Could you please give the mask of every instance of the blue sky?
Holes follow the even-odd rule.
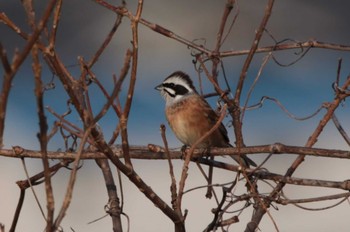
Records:
[[[189,48],[175,41],[164,37],[140,25],[140,39],[138,75],[134,100],[129,122],[129,136],[131,144],[144,145],[151,143],[162,144],[159,131],[159,125],[166,122],[164,115],[164,102],[154,87],[175,70],[182,70],[190,74],[198,87]],[[305,57],[291,67],[280,67],[270,60],[266,66],[254,90],[248,105],[255,104],[263,96],[275,97],[291,112],[300,117],[310,115],[324,102],[332,101],[334,95],[331,86],[335,79],[339,57],[343,58],[342,81],[350,74],[350,53],[346,52],[318,49],[311,49]],[[313,38],[319,41],[349,45],[350,35],[348,24],[350,17],[348,13],[350,2],[340,1],[305,1],[288,0],[276,2],[268,27],[269,32],[278,40],[289,39],[304,41]],[[75,77],[79,77],[78,56],[82,56],[88,61],[98,48],[113,24],[115,15],[92,1],[64,1],[58,33],[57,51]],[[213,48],[225,1],[145,1],[142,18],[159,24],[190,40],[205,38],[207,48]],[[293,145],[304,145],[325,111],[311,120],[299,122],[288,118],[275,103],[267,101],[261,109],[246,112],[244,123],[244,135],[247,146],[280,142]],[[8,108],[5,138],[5,147],[19,145],[29,149],[37,149],[39,145],[36,136],[38,129],[33,79],[29,57],[16,76],[13,85]],[[110,220],[106,219],[98,225],[86,226],[86,222],[101,216],[106,196],[99,171],[93,162],[85,162],[84,170],[80,171],[73,205],[65,225],[87,231],[96,231],[96,227],[110,229]],[[222,50],[237,50],[249,48],[262,16],[266,1],[251,0],[239,2],[239,17],[224,45]],[[93,69],[97,77],[111,90],[113,73],[118,74],[124,59],[125,50],[130,46],[131,35],[129,19],[124,20],[113,41]],[[1,186],[9,186],[5,194],[12,201],[4,202],[0,201],[0,205],[7,203],[9,214],[0,209],[0,221],[9,228],[18,192],[14,184],[16,180],[24,178],[23,169],[16,160],[0,157],[0,173],[9,177],[0,179]],[[166,163],[159,161],[136,161],[135,167],[158,192],[168,200],[168,187],[169,181],[163,174],[168,173]],[[306,163],[298,174],[309,175],[314,178],[325,175],[325,179],[347,180],[349,174],[342,162],[332,160],[330,172],[319,172],[328,168],[329,160],[312,159],[317,165]],[[127,193],[130,198],[126,203],[127,210],[133,219],[133,231],[140,231],[140,227],[152,231],[152,227],[140,219],[146,212],[139,212],[137,204],[144,204],[147,209],[152,208],[151,204],[131,186],[125,180]],[[45,104],[62,113],[66,111],[67,96],[57,78],[53,78],[57,88],[46,93]],[[10,18],[28,31],[20,2],[0,0],[0,9]],[[0,41],[7,50],[8,56],[12,58],[14,48],[23,48],[23,40],[4,25],[0,24]],[[326,129],[316,146],[340,149],[349,149],[331,124]],[[245,56],[223,59],[230,86],[234,90]],[[265,54],[255,55],[241,99],[246,100],[248,91],[259,69]],[[105,118],[99,122],[108,139],[117,122],[114,113],[110,112]],[[278,157],[268,164],[270,169],[283,172],[293,159],[293,157]],[[336,112],[346,130],[349,131],[350,125],[348,118],[349,108],[346,104]],[[58,174],[56,194],[58,199],[63,196],[68,173]],[[295,59],[297,50],[274,53],[280,62],[287,63]],[[91,90],[93,108],[97,111],[103,106],[105,100],[97,90]],[[275,213],[282,231],[295,231],[287,216],[278,217],[279,212]],[[25,222],[31,218],[24,212],[38,211],[34,204],[28,203],[23,214],[23,222],[18,228],[24,228]],[[205,184],[193,166],[193,178],[188,185]],[[168,128],[167,134],[171,147],[182,146]],[[31,173],[41,170],[41,161],[28,161]],[[52,150],[64,148],[61,139],[57,138],[49,145]],[[165,217],[159,225],[164,231],[173,226]],[[51,81],[52,75],[44,65],[43,78],[46,83]],[[35,1],[39,18],[44,7],[41,1]],[[272,39],[265,35],[261,45],[273,45]],[[37,225],[33,225],[28,231],[37,231],[42,229],[42,220]],[[272,225],[266,217],[262,225],[268,230]],[[101,196],[94,198],[85,195],[83,191],[97,191],[90,195]],[[89,210],[80,205],[86,201],[91,202]],[[207,93],[212,91],[208,81],[204,81]],[[72,114],[71,120],[79,125],[79,118]],[[55,119],[47,112],[50,127]],[[339,229],[349,226],[349,222],[341,222]],[[194,213],[189,215],[189,223],[195,222]],[[194,231],[201,230],[193,224],[188,227]],[[227,178],[227,172],[220,173],[218,178]],[[193,213],[197,211],[195,205],[188,204]],[[78,220],[79,211],[88,212]],[[231,140],[234,141],[232,129],[228,128]],[[201,199],[188,199],[202,205]],[[90,188],[88,183],[92,183],[100,189]],[[163,218],[155,208],[151,212]],[[134,2],[129,2],[130,9],[135,9]],[[121,96],[125,96],[127,90],[125,86]],[[253,159],[258,161],[262,159],[253,155]],[[215,106],[215,99],[210,99],[211,103]],[[296,219],[302,215],[297,211]],[[42,188],[37,190],[42,194]],[[99,214],[93,211],[99,209]],[[292,215],[296,209],[291,209]],[[3,77],[3,68],[0,73]]]

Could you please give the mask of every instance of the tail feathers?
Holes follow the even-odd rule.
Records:
[[[231,158],[233,158],[238,164],[242,164],[243,165],[247,168],[251,167],[249,166],[257,167],[257,164],[251,159],[245,155],[232,155]],[[227,147],[234,147],[230,144],[227,144]]]
[[[251,159],[245,155],[242,156],[245,163],[248,164],[247,167],[249,167],[249,165],[253,166],[253,167],[257,167],[257,164]]]
[[[239,155],[233,155],[229,157],[233,158],[238,164],[241,164],[248,168],[251,166],[252,166],[256,167],[257,165],[256,163],[245,155],[237,156]]]

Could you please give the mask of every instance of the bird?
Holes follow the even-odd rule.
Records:
[[[165,113],[167,121],[176,137],[186,146],[191,146],[217,123],[219,116],[211,107],[207,101],[201,96],[197,92],[189,75],[182,71],[176,71],[171,74],[160,84],[155,87],[160,93],[165,100]],[[221,123],[218,128],[214,131],[205,139],[201,143],[197,145],[197,148],[208,149],[212,147],[226,148],[233,147],[230,143],[227,131],[224,125]],[[247,168],[251,165],[256,166],[255,162],[245,155],[239,156],[231,156],[237,163]]]

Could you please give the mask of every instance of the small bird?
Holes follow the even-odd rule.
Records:
[[[215,111],[210,106],[205,99],[198,94],[189,76],[185,73],[181,71],[176,71],[169,76],[159,85],[154,88],[160,91],[166,102],[165,111],[167,120],[172,130],[178,139],[186,146],[191,146],[217,123],[219,117]],[[229,140],[226,127],[222,124],[209,136],[196,147],[206,149],[212,147],[233,147],[229,142]],[[241,159],[237,156],[231,156],[239,163],[249,168],[249,165],[256,166],[255,162],[250,159],[246,156],[242,154]]]

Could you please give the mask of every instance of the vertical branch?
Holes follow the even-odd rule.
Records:
[[[42,154],[42,159],[44,168],[45,184],[46,193],[47,199],[47,221],[46,232],[53,231],[52,225],[53,226],[54,201],[54,199],[51,181],[51,177],[49,168],[49,164],[47,156],[47,146],[48,140],[47,133],[48,127],[44,111],[43,98],[43,86],[41,78],[41,67],[38,55],[38,49],[35,45],[32,50],[33,62],[33,69],[35,80],[35,93],[37,101],[38,112],[40,132],[39,131],[38,137],[40,142],[40,146]]]
[[[11,89],[12,82],[14,77],[14,73],[11,67],[7,58],[6,52],[1,43],[0,44],[0,50],[1,60],[5,71],[0,98],[0,148],[3,147],[3,136],[5,125],[6,108],[7,108],[8,97]]]
[[[61,11],[62,4],[62,0],[58,0],[53,14],[53,18],[51,34],[49,36],[49,47],[48,45],[49,51],[53,51],[53,50],[55,46],[56,40],[56,36],[59,22]]]
[[[35,81],[35,93],[37,101],[38,114],[40,131],[38,135],[39,140],[40,144],[40,148],[42,153],[42,160],[44,168],[45,186],[47,202],[47,213],[46,222],[47,220],[46,229],[47,232],[53,231],[54,200],[53,190],[52,187],[49,163],[47,156],[47,148],[48,138],[47,133],[48,127],[45,114],[44,109],[43,97],[44,89],[41,78],[41,67],[38,52],[38,48],[36,43],[50,16],[57,1],[53,0],[49,2],[49,3],[44,13],[42,18],[39,22],[37,26],[35,26],[34,17],[34,12],[32,6],[32,1],[24,2],[28,17],[29,23],[33,30],[33,34],[29,39],[26,47],[22,54],[14,65],[17,64],[18,66],[12,67],[12,70],[17,70],[19,66],[24,60],[30,50],[32,50],[33,64],[33,70]]]
[[[225,5],[224,13],[223,13],[220,26],[219,28],[219,32],[217,34],[216,45],[214,51],[213,50],[214,57],[212,61],[213,62],[212,69],[212,76],[216,82],[217,80],[217,68],[220,61],[219,57],[217,57],[217,53],[218,55],[222,44],[223,32],[224,34],[225,27],[228,17],[231,12],[232,11],[235,0],[227,0],[227,2]]]
[[[96,147],[106,155],[111,161],[123,174],[127,176],[132,183],[139,188],[142,193],[152,202],[170,219],[175,223],[177,228],[183,228],[183,230],[178,231],[185,231],[184,226],[181,219],[176,212],[174,212],[170,206],[164,201],[152,190],[150,186],[146,184],[143,180],[133,169],[130,165],[123,164],[120,160],[114,153],[110,146],[106,143],[100,130],[94,125],[91,129],[91,138],[93,138],[95,142]],[[50,54],[46,53],[47,57],[46,61],[47,61],[62,83],[74,106],[79,115],[83,118],[83,110],[78,97],[76,89],[77,87],[74,80],[70,74],[64,66],[62,62],[59,58],[56,53]]]
[[[2,63],[5,68],[4,80],[1,93],[0,100],[0,147],[4,146],[3,145],[3,136],[5,125],[5,120],[6,112],[8,97],[10,92],[12,81],[19,68],[23,62],[30,52],[33,46],[39,37],[47,22],[50,16],[56,1],[57,0],[51,0],[48,5],[45,11],[43,16],[34,30],[32,34],[28,39],[26,45],[21,53],[15,55],[14,60],[9,69],[9,63],[4,52],[4,49],[0,46],[1,51],[0,51]]]
[[[240,99],[245,79],[252,60],[254,56],[255,52],[258,47],[259,43],[264,31],[272,11],[273,3],[274,5],[274,0],[269,0],[265,10],[265,14],[262,20],[258,30],[256,32],[255,38],[252,45],[244,64],[242,69],[236,89],[234,100],[234,105],[233,112],[234,116],[233,119],[233,123],[236,141],[236,147],[243,147],[244,145],[242,130],[241,114],[240,107]]]
[[[41,179],[45,176],[44,171],[41,172],[29,178],[27,170],[24,161],[24,159],[22,159],[25,172],[27,176],[27,179],[18,181],[16,183],[20,189],[20,196],[12,222],[9,232],[15,232],[17,224],[23,204],[24,203],[25,193],[26,189],[31,188],[33,191],[33,186],[38,185],[42,183]],[[54,175],[60,168],[65,167],[71,162],[69,160],[65,160],[63,161],[58,163],[49,168],[50,175]],[[37,200],[35,192],[33,192],[34,196]],[[41,210],[41,207],[39,203],[38,205]],[[45,219],[45,215],[43,214],[43,215]]]
[[[96,162],[101,169],[103,174],[109,199],[108,208],[109,208],[108,212],[112,219],[113,228],[113,232],[122,232],[122,224],[120,215],[121,215],[122,210],[120,206],[120,203],[118,195],[117,190],[112,173],[107,159],[95,159]]]
[[[247,106],[250,99],[252,93],[257,83],[260,78],[262,72],[264,68],[270,59],[271,55],[272,57],[272,52],[269,52],[263,59],[263,61],[255,78],[252,85],[251,86],[248,91],[247,97],[243,106],[242,114],[241,119],[241,121],[243,121]]]
[[[68,185],[67,184],[67,189],[65,197],[63,201],[62,206],[54,224],[54,229],[60,228],[59,227],[61,223],[70,204],[72,197],[74,186],[76,180],[77,172],[78,171],[81,154],[83,153],[85,144],[90,134],[90,128],[87,128],[84,133],[84,135],[82,139],[76,156],[73,165],[73,169],[72,169]]]
[[[180,216],[182,216],[181,209],[180,211],[177,207],[176,201],[177,197],[177,193],[176,181],[175,177],[172,163],[171,158],[169,151],[168,144],[165,133],[166,128],[164,124],[162,124],[160,128],[161,130],[161,134],[165,149],[165,154],[166,152],[169,167],[169,171],[171,179],[171,188],[170,186],[171,194],[171,200],[173,208],[179,215]]]
[[[127,123],[129,114],[131,107],[134,91],[136,80],[137,73],[138,57],[138,24],[141,16],[143,5],[143,0],[139,0],[136,15],[132,19],[132,34],[133,40],[132,42],[133,46],[132,61],[131,74],[129,88],[125,105],[123,112],[120,119],[121,129],[122,145],[125,161],[128,166],[132,167],[131,160],[129,154],[129,147],[127,129]]]
[[[151,188],[150,186],[145,183],[142,179],[130,166],[124,165],[114,153],[110,146],[104,141],[100,132],[95,128],[91,129],[91,134],[94,138],[96,142],[96,146],[97,146],[99,150],[103,151],[104,153],[119,170],[128,177],[131,182],[137,186],[142,193],[151,201],[168,217],[173,221],[176,225],[183,226],[182,220],[177,213],[172,210]],[[181,231],[185,231],[184,229]]]
[[[269,1],[266,7],[264,16],[260,24],[259,28],[256,32],[254,41],[248,54],[242,69],[236,89],[234,98],[233,113],[233,122],[234,130],[236,141],[236,147],[240,148],[245,146],[244,143],[242,131],[242,122],[240,106],[240,100],[242,92],[245,79],[249,68],[255,53],[258,47],[259,43],[271,14],[273,5],[275,0],[269,0]],[[255,231],[255,230],[259,224],[261,219],[266,212],[266,205],[270,204],[265,204],[258,199],[256,202],[259,206],[254,212],[252,216],[252,221],[247,224],[245,231],[250,232]]]
[[[24,201],[25,197],[25,191],[27,190],[23,189],[20,189],[20,195],[17,205],[16,209],[12,223],[11,227],[9,231],[10,232],[15,232],[19,217]]]

